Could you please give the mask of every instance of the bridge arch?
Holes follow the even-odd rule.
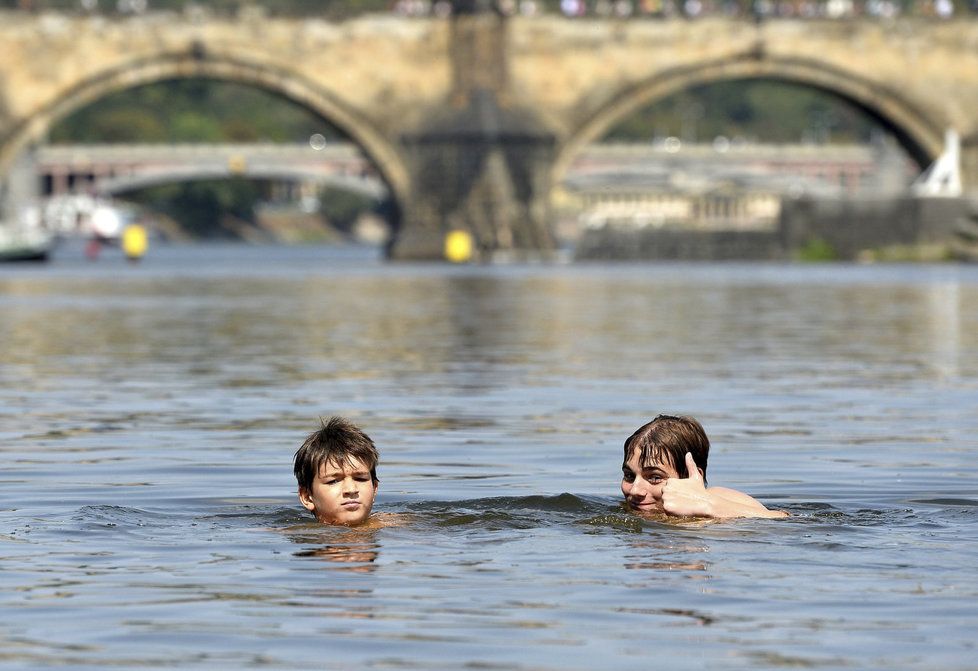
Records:
[[[645,106],[679,92],[700,85],[743,79],[766,79],[792,83],[820,90],[843,99],[864,112],[893,134],[914,160],[924,168],[939,156],[943,147],[944,125],[928,116],[912,102],[897,92],[885,88],[844,71],[811,60],[767,58],[753,54],[668,70],[614,96],[577,128],[571,131],[558,150],[553,172],[553,185],[562,180],[575,156],[588,144],[602,137],[618,122]]]
[[[214,54],[197,45],[188,52],[162,54],[121,63],[76,83],[52,97],[52,101],[30,115],[29,119],[16,128],[0,146],[0,172],[5,172],[13,161],[29,146],[45,136],[53,125],[74,111],[113,93],[143,85],[171,79],[201,78],[233,82],[253,86],[276,94],[309,110],[347,134],[351,141],[360,147],[376,167],[402,212],[410,190],[410,178],[405,162],[396,147],[360,113],[304,77],[274,64],[255,62],[240,57]]]

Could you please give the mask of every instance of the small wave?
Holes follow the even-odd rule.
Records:
[[[299,524],[311,519],[308,513],[297,505],[269,507],[266,502],[245,503],[236,503],[221,512],[211,513],[201,517],[202,521],[208,521],[212,523],[221,522],[238,525],[266,527],[282,527]]]
[[[621,510],[618,512],[611,512],[590,517],[579,521],[580,525],[597,529],[607,529],[637,533],[641,533],[651,522],[636,515]]]
[[[439,512],[449,509],[457,510],[498,511],[524,511],[528,510],[544,512],[581,513],[607,506],[606,500],[566,493],[557,495],[504,496],[454,501],[418,502],[408,504],[409,509],[416,511],[430,510]]]
[[[73,522],[80,523],[89,528],[97,527],[106,528],[135,528],[162,523],[170,514],[156,513],[136,508],[112,505],[88,505],[79,508],[71,518]]]
[[[978,507],[978,501],[972,499],[960,498],[954,498],[943,497],[939,498],[915,499],[910,499],[908,503],[944,506],[967,507]]]
[[[507,496],[454,501],[422,502],[408,503],[401,511],[410,513],[417,520],[430,522],[438,527],[478,526],[488,530],[507,529],[527,529],[536,527],[579,522],[583,518],[605,514],[614,509],[614,505],[607,499],[579,496],[567,493],[556,495],[533,495],[517,497]]]
[[[667,529],[685,521],[666,517],[660,519],[638,516],[624,509],[619,498],[564,493],[556,495],[502,496],[450,501],[391,501],[375,506],[375,513],[400,520],[395,526],[418,526],[433,529],[522,530],[558,526],[573,526],[588,533],[604,531],[638,533],[652,529]],[[88,505],[77,509],[64,524],[57,525],[62,531],[88,533],[101,530],[136,533],[167,529],[176,531],[191,526],[211,529],[232,528],[257,528],[290,530],[302,535],[323,528],[302,508],[276,499],[236,500],[208,500],[190,506],[184,500],[176,510],[151,510],[115,505]],[[917,528],[946,526],[950,514],[960,524],[962,514],[968,522],[978,510],[978,501],[964,498],[937,497],[905,501],[904,506],[845,509],[821,502],[804,502],[783,506],[790,514],[787,523],[826,527],[853,532],[862,529],[889,527]],[[928,511],[919,505],[938,506],[944,509]]]
[[[786,521],[840,532],[872,532],[885,529],[900,529],[911,530],[940,529],[974,520],[978,502],[956,499],[905,500],[902,506],[843,509],[821,503],[795,504],[786,508],[792,516]],[[933,510],[916,508],[911,506],[923,503],[941,507]]]
[[[504,511],[487,510],[479,512],[447,513],[436,514],[435,525],[441,527],[450,527],[474,525],[487,530],[516,529],[528,529],[540,526],[545,522],[541,518],[509,513]]]

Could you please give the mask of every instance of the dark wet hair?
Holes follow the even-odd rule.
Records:
[[[294,473],[300,489],[311,490],[313,482],[318,475],[322,465],[331,462],[339,464],[348,464],[357,459],[369,468],[372,480],[377,483],[376,467],[379,460],[378,452],[372,440],[360,429],[348,420],[340,417],[331,417],[327,420],[321,420],[322,427],[308,436],[294,456]]]
[[[628,461],[637,447],[640,451],[640,462],[643,466],[651,462],[670,463],[681,479],[688,477],[684,454],[690,451],[698,467],[703,471],[705,483],[710,443],[704,429],[696,419],[686,416],[659,415],[635,431],[624,443],[624,462]]]

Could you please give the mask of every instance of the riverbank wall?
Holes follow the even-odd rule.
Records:
[[[579,238],[574,254],[577,260],[682,260],[698,261],[755,260],[865,260],[898,259],[901,253],[909,260],[937,260],[950,257],[960,223],[978,209],[976,200],[963,198],[916,198],[908,195],[894,198],[824,199],[801,198],[784,200],[777,225],[767,230],[688,229],[669,227],[625,227],[607,226],[586,230]]]

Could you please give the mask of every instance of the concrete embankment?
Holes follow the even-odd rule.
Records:
[[[711,230],[662,227],[629,228],[609,226],[585,231],[578,241],[575,257],[580,260],[777,260],[817,258],[823,260],[940,260],[954,258],[963,224],[978,211],[978,201],[961,198],[915,198],[906,196],[893,198],[827,199],[785,199],[777,225],[769,230]]]

